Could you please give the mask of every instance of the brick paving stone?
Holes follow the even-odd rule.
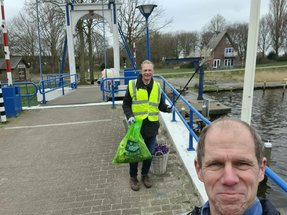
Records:
[[[73,209],[71,214],[73,215],[86,214],[90,213],[91,211],[91,207],[83,207],[79,208]]]
[[[101,215],[122,215],[122,210],[109,210],[111,211],[106,211],[101,213]]]
[[[18,117],[8,119],[8,123],[0,124],[0,215],[70,215],[74,214],[103,215],[115,214],[124,215],[147,215],[176,214],[186,211],[195,205],[199,204],[198,196],[176,152],[166,136],[164,130],[160,131],[159,142],[167,143],[171,148],[166,173],[162,175],[149,175],[154,182],[153,188],[147,189],[141,184],[141,189],[137,192],[132,191],[129,186],[128,164],[115,165],[111,163],[118,145],[126,132],[123,122],[124,116],[120,104],[114,109],[109,105],[96,105],[94,106],[80,106],[30,110],[22,111]],[[101,98],[98,87],[95,87],[94,92],[90,87],[85,93],[85,88],[76,89],[81,92],[68,94],[64,96],[63,104],[83,103],[76,95],[85,95],[85,102],[90,93]],[[61,105],[61,98],[59,98],[46,106]]]

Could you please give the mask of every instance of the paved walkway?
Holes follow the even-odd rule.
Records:
[[[173,148],[168,160],[167,171],[164,175],[150,175],[154,182],[154,186],[147,190],[143,185],[138,193],[133,191],[129,188],[128,164],[115,165],[111,163],[118,145],[125,133],[125,128],[123,122],[124,117],[120,104],[113,110],[111,104],[102,103],[99,87],[93,86],[91,87],[82,87],[62,97],[49,102],[40,108],[22,111],[18,117],[8,118],[7,124],[0,124],[0,215],[70,215],[74,214],[115,215],[171,215],[186,211],[199,203],[191,181],[185,172],[184,168]],[[159,142],[170,144],[164,130],[160,130]]]

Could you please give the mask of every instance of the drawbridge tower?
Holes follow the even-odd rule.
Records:
[[[76,70],[74,48],[74,38],[76,26],[77,22],[81,19],[89,19],[93,18],[93,15],[96,14],[104,18],[108,22],[113,39],[113,51],[114,65],[115,73],[118,74],[120,70],[119,41],[118,29],[117,16],[117,11],[116,6],[120,4],[113,0],[109,0],[104,3],[97,1],[94,3],[83,3],[77,4],[69,3],[65,5],[61,5],[62,10],[64,10],[66,17],[66,25],[67,43],[70,74],[73,79],[75,79]],[[71,79],[71,84],[76,81]]]

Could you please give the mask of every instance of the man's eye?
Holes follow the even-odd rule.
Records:
[[[218,162],[213,162],[209,164],[208,163],[207,167],[213,169],[218,169],[222,167],[224,165],[222,163]]]
[[[235,167],[241,170],[246,170],[250,168],[251,168],[252,165],[250,163],[246,162],[237,162],[236,164],[235,162]]]

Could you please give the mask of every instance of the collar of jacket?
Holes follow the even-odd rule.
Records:
[[[246,210],[243,214],[244,215],[252,215],[256,214],[257,215],[262,214],[262,205],[261,205],[259,200],[257,197],[255,200],[249,208],[247,209]],[[201,211],[201,215],[210,215],[210,208],[208,200],[203,206]]]
[[[261,204],[263,210],[262,215],[280,215],[280,212],[276,210],[276,209],[272,204],[271,202],[266,199],[262,199],[260,198],[259,200]],[[202,212],[203,207],[197,208],[199,207],[195,207],[191,212],[186,215],[201,215],[201,210]]]
[[[260,198],[260,202],[262,206],[263,210],[263,215],[280,215],[280,213],[273,205],[269,200]]]
[[[147,85],[144,84],[142,79],[142,75],[140,74],[137,79],[136,87],[137,89],[142,88],[148,88],[152,89],[153,84],[154,80],[152,77],[151,80],[149,84]]]

